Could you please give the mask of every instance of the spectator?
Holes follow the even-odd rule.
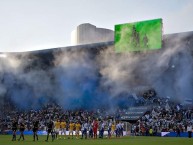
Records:
[[[188,137],[191,138],[192,136],[192,125],[189,124],[187,127]]]

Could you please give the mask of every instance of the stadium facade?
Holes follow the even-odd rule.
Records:
[[[78,25],[76,29],[72,31],[71,36],[71,44],[73,45],[88,44],[92,43],[103,42],[114,41],[114,31],[113,31],[109,29],[102,28],[98,28],[95,26],[91,24],[87,23],[84,24]]]

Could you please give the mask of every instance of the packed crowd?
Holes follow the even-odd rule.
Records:
[[[82,126],[86,122],[90,123],[97,119],[99,123],[103,122],[103,126],[104,130],[108,131],[109,125],[115,123],[115,131],[116,129],[116,125],[118,125],[120,120],[121,115],[128,110],[126,109],[118,109],[115,111],[110,113],[110,112],[105,110],[99,109],[91,111],[81,110],[66,110],[58,105],[53,103],[54,104],[48,104],[40,109],[24,111],[18,111],[18,109],[13,110],[10,104],[6,104],[6,109],[4,109],[4,112],[1,112],[0,121],[0,129],[1,133],[7,130],[11,130],[12,124],[13,119],[17,120],[18,124],[22,119],[25,125],[25,130],[32,130],[33,126],[33,120],[36,118],[39,122],[39,130],[47,130],[47,125],[50,119],[55,121],[59,119],[59,121],[64,120],[67,124],[66,130],[69,130],[69,126],[70,122],[74,123],[79,122]],[[153,97],[152,92],[150,92],[151,97],[146,96],[148,99],[144,105],[148,105],[151,104],[152,109],[148,111],[142,116],[134,123],[132,122],[131,128],[127,128],[122,124],[122,128],[127,131],[131,130],[131,133],[135,135],[156,135],[162,132],[185,132],[188,130],[188,126],[193,124],[193,109],[191,105],[189,108],[181,106],[183,105],[176,104],[170,101],[166,98],[159,98]]]
[[[81,123],[87,121],[92,121],[97,118],[99,121],[102,120],[105,122],[108,122],[109,120],[113,121],[118,120],[119,115],[116,114],[116,112],[112,113],[99,109],[91,111],[81,110],[65,110],[61,107],[60,106],[53,103],[54,104],[49,104],[43,107],[42,109],[25,111],[15,111],[17,110],[8,111],[9,106],[3,111],[5,111],[3,115],[1,116],[0,121],[0,127],[1,131],[7,130],[11,130],[12,120],[14,119],[18,121],[19,123],[22,119],[23,120],[26,126],[26,130],[31,130],[33,125],[33,121],[35,117],[36,118],[39,120],[39,130],[46,130],[46,125],[47,123],[50,119],[55,120],[64,120],[68,123],[71,121],[75,122],[79,121]]]
[[[158,100],[151,110],[145,113],[136,123],[132,125],[131,131],[136,135],[144,135],[142,136],[156,135],[162,132],[179,132],[177,133],[183,132],[187,132],[188,130],[188,126],[192,126],[193,124],[193,108],[192,106],[186,107],[188,106],[185,107],[181,105],[172,103],[170,102],[166,99],[167,100]]]

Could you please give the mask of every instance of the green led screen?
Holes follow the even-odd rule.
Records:
[[[150,20],[138,22],[130,23],[115,25],[115,50],[116,52],[135,51],[139,51],[156,49],[160,49],[162,46],[162,19],[153,19],[155,20]]]

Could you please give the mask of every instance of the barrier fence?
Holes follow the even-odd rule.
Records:
[[[157,133],[156,136],[165,137],[177,137],[177,133],[175,132],[160,132],[162,133]],[[179,137],[188,137],[188,132],[181,132]],[[47,131],[38,131],[38,135],[47,135]],[[123,134],[125,136],[133,136],[133,134],[129,132],[124,131]],[[31,131],[24,131],[24,135],[33,135],[33,132]],[[2,134],[12,135],[12,131],[11,130],[7,130]],[[106,131],[104,131],[104,135],[108,135],[108,132]],[[15,133],[18,135],[21,133],[18,131]],[[68,133],[70,132],[66,131],[66,135],[70,134]],[[80,135],[82,134],[80,130]],[[75,134],[75,131],[72,133]],[[193,134],[192,132],[192,136],[193,138]],[[61,132],[58,133],[61,134]],[[98,133],[99,135],[99,130]]]

